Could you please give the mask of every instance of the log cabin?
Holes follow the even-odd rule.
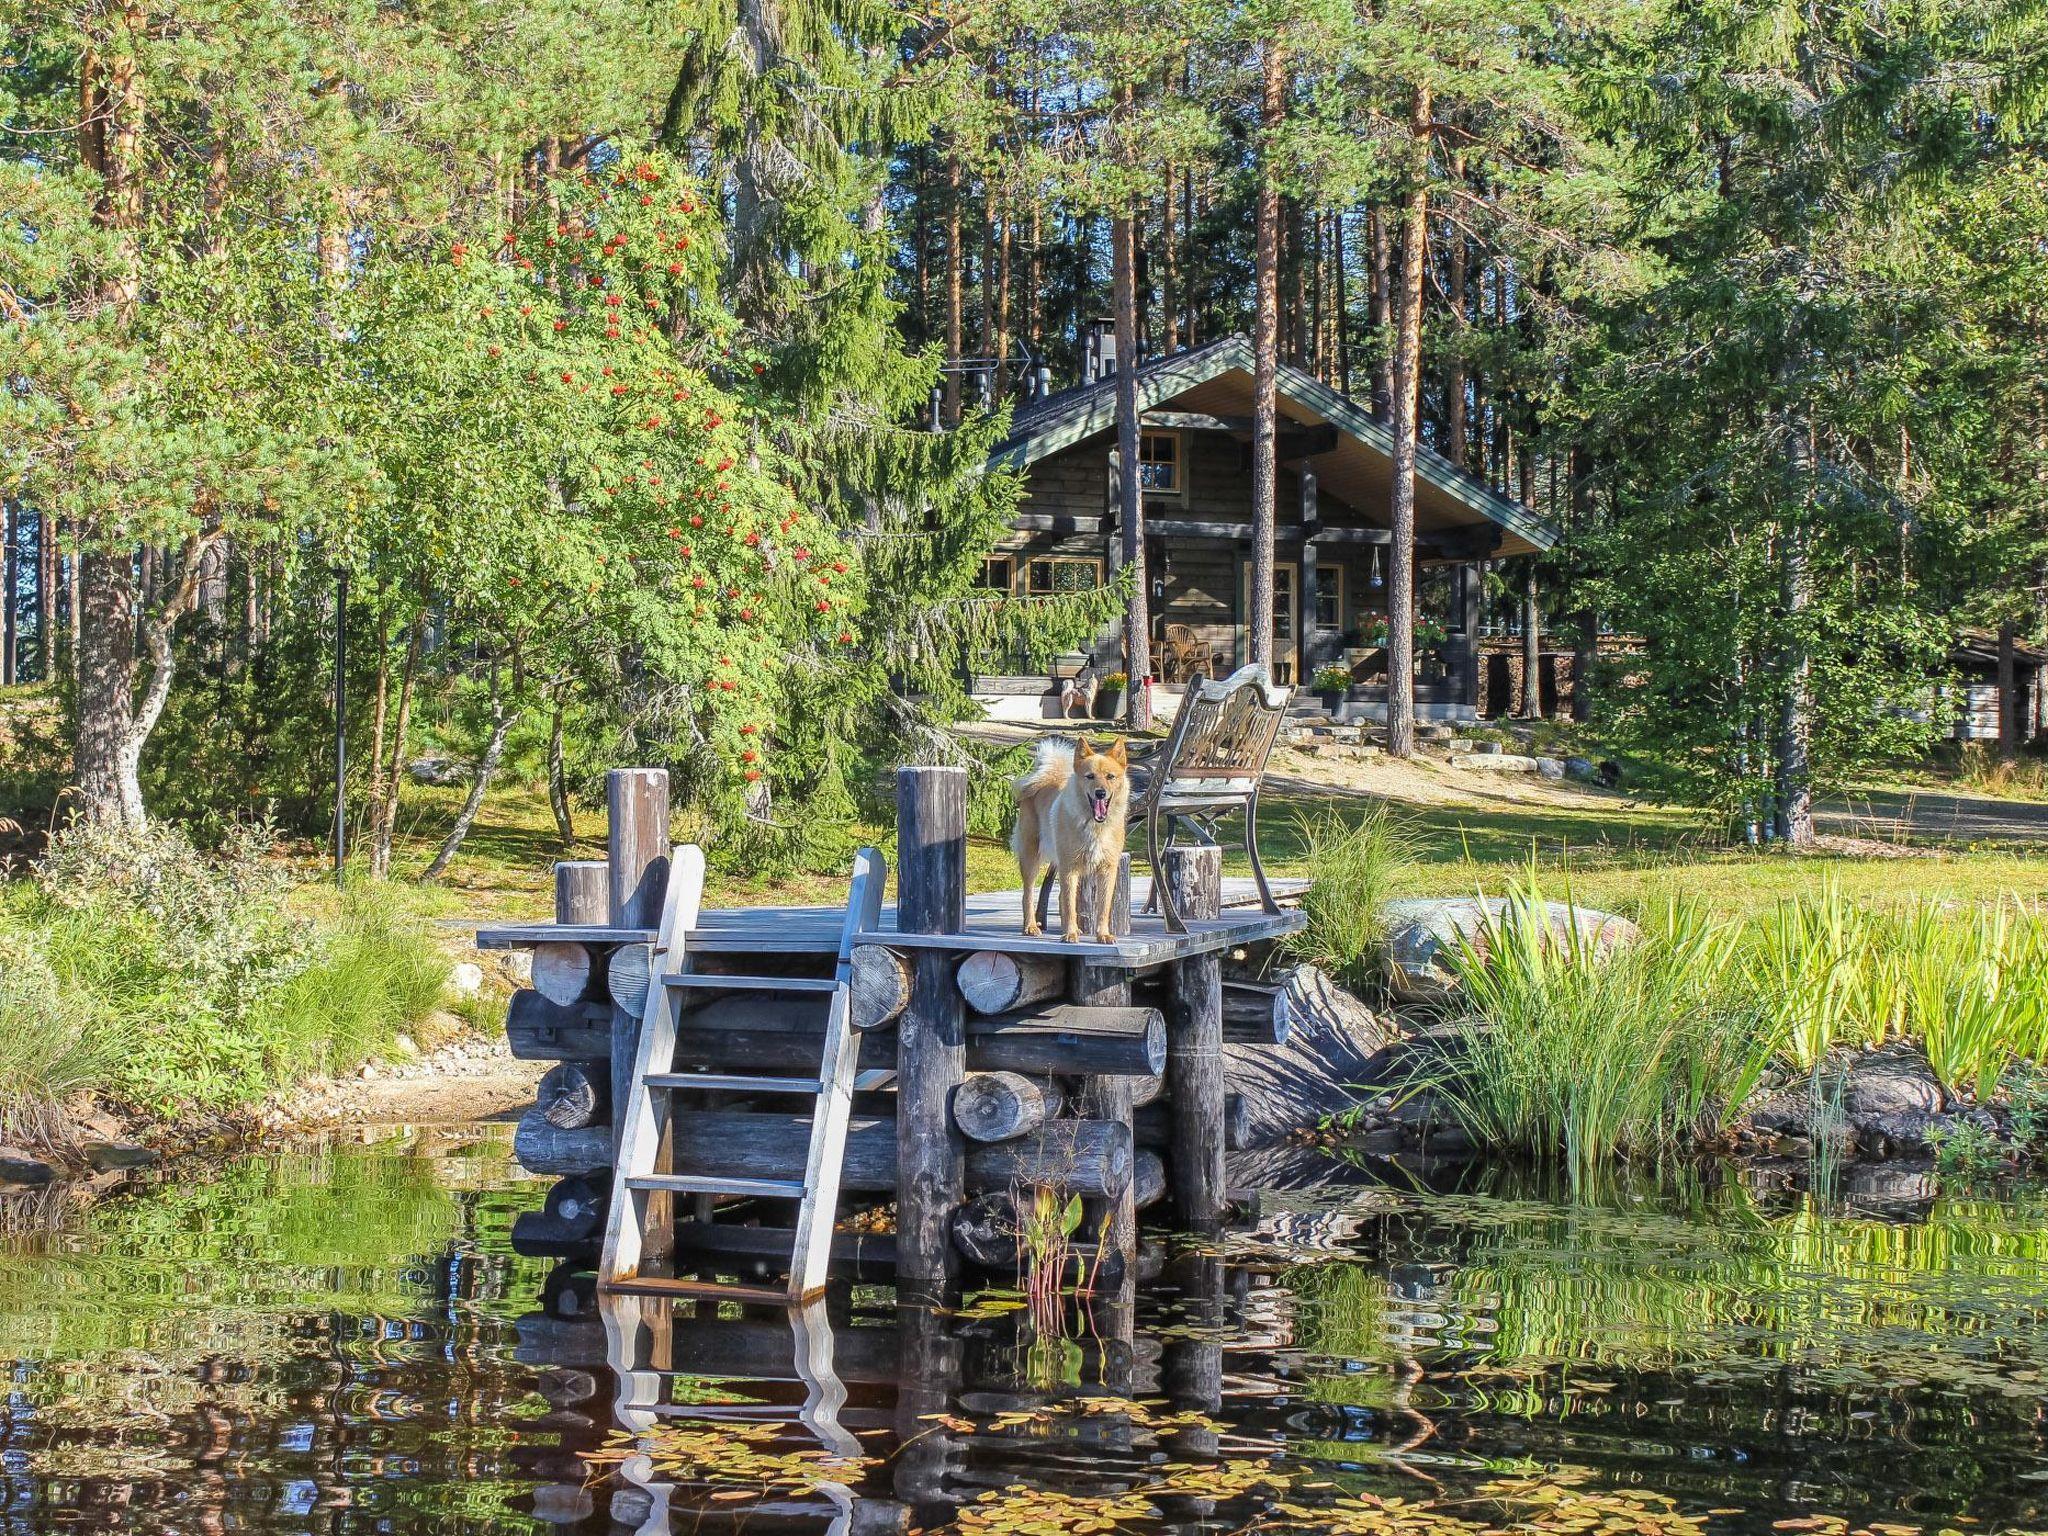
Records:
[[[1252,514],[1253,349],[1246,337],[1231,334],[1207,345],[1139,362],[1140,452],[1154,682],[1170,699],[1192,678],[1225,676],[1248,658]],[[1286,363],[1279,365],[1274,665],[1277,681],[1306,685],[1320,667],[1344,665],[1354,684],[1337,707],[1339,720],[1385,720],[1385,628],[1393,434],[1367,407]],[[1020,473],[1025,485],[1012,529],[988,557],[982,581],[990,589],[1036,597],[1107,584],[1121,566],[1113,336],[1100,324],[1089,338],[1084,382],[1021,402],[991,463]],[[1426,447],[1420,449],[1416,487],[1417,715],[1426,721],[1470,722],[1479,698],[1478,615],[1482,562],[1551,548],[1558,534],[1551,523]],[[1121,629],[1103,634],[1089,655],[1064,658],[1051,675],[1024,667],[975,679],[975,696],[998,718],[1037,718],[1059,714],[1059,675],[1091,660],[1100,674],[1123,669]]]

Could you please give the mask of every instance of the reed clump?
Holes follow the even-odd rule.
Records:
[[[1547,921],[1545,895],[1532,874],[1453,959],[1459,983],[1451,1009],[1471,1026],[1416,1081],[1441,1095],[1481,1143],[1561,1158],[1577,1179],[1608,1156],[1656,1156],[1683,1150],[1731,1124],[1762,1083],[1790,1074],[1815,1075],[1831,1053],[1913,1041],[1951,1098],[1989,1101],[2012,1074],[2048,1062],[2048,919],[2017,897],[1967,905],[1922,899],[1885,906],[1854,902],[1831,883],[1744,920],[1717,918],[1695,903],[1673,902],[1645,918],[1640,944],[1601,951],[1571,927]]]

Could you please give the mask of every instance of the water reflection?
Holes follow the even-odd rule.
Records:
[[[902,1305],[875,1285],[844,1289],[796,1318],[716,1304],[606,1298],[509,1250],[510,1222],[544,1192],[513,1169],[498,1133],[390,1134],[260,1158],[98,1208],[0,1247],[0,1531],[813,1532],[866,1536],[958,1526],[968,1536],[1066,1530],[1599,1531],[1669,1536],[1837,1517],[1865,1528],[1997,1530],[2048,1524],[2048,1212],[2037,1197],[1808,1196],[1730,1178],[1619,1184],[1588,1205],[1498,1174],[1418,1181],[1291,1158],[1260,1225],[1226,1245],[1151,1254],[1134,1304],[1076,1309],[1065,1338],[1039,1338],[1005,1296],[944,1310]]]

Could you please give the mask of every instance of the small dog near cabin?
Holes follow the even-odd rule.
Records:
[[[1060,878],[1062,938],[1070,943],[1080,941],[1081,891],[1086,880],[1092,893],[1096,942],[1113,942],[1110,923],[1118,869],[1125,843],[1130,787],[1126,746],[1121,738],[1099,750],[1088,743],[1056,738],[1040,742],[1032,767],[1013,782],[1020,804],[1012,845],[1022,876],[1023,935],[1040,934],[1034,891],[1042,868],[1049,863]]]

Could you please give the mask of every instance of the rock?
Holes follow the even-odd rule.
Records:
[[[1477,753],[1450,759],[1451,766],[1471,770],[1482,770],[1506,773],[1533,774],[1539,772],[1538,760],[1531,755],[1503,752]]]
[[[59,1170],[52,1164],[24,1150],[8,1147],[0,1147],[0,1182],[31,1186],[41,1186],[55,1181]]]
[[[1293,972],[1289,984],[1292,1024],[1288,1040],[1281,1046],[1225,1044],[1226,1088],[1244,1098],[1249,1124],[1249,1147],[1268,1146],[1319,1125],[1330,1115],[1348,1110],[1377,1093],[1397,1030],[1315,967],[1303,964]]]
[[[84,1144],[81,1150],[87,1163],[94,1171],[102,1173],[148,1167],[160,1161],[159,1154],[150,1148],[131,1143],[106,1141],[92,1141]]]
[[[419,784],[446,787],[468,783],[470,771],[468,766],[448,757],[432,756],[416,759],[408,765],[408,773]]]
[[[455,997],[466,998],[475,997],[483,988],[484,976],[482,967],[475,962],[458,962],[451,968],[447,982],[447,988]]]
[[[1508,904],[1505,898],[1405,898],[1387,903],[1382,913],[1388,929],[1382,949],[1382,967],[1394,996],[1406,1002],[1438,1002],[1449,996],[1455,984],[1453,965],[1461,936],[1484,954],[1486,923],[1499,921]],[[1599,955],[1638,941],[1641,933],[1629,920],[1593,909],[1553,901],[1546,904],[1548,928],[1561,942],[1573,929],[1590,952]]]
[[[1560,781],[1565,777],[1566,771],[1563,761],[1554,757],[1540,756],[1534,759],[1537,773],[1547,780]]]
[[[1588,781],[1598,781],[1601,775],[1600,767],[1591,760],[1582,756],[1569,756],[1562,761],[1565,775],[1575,780]]]
[[[521,988],[532,984],[532,950],[508,951],[498,956],[499,969],[514,988]]]
[[[1919,1048],[1901,1043],[1861,1056],[1850,1065],[1841,1108],[1857,1124],[1880,1117],[1937,1114],[1945,1107],[1943,1091]]]

